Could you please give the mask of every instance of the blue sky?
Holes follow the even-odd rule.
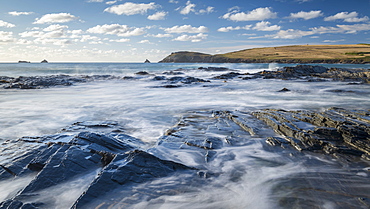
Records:
[[[146,59],[156,62],[160,60],[172,52],[188,50],[214,54],[235,51],[249,48],[288,45],[307,44],[347,44],[370,43],[370,0],[252,0],[235,1],[215,0],[154,0],[150,1],[90,0],[0,0],[0,62],[15,62],[19,60],[26,60],[38,62],[44,59],[55,62],[142,62]]]

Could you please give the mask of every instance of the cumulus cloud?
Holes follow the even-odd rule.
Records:
[[[350,12],[352,13],[345,12],[341,12],[336,14],[335,15],[324,18],[325,21],[329,21],[342,20],[345,22],[362,22],[367,21],[370,19],[366,16],[362,17],[363,18],[358,18],[358,13],[356,12]]]
[[[116,42],[121,43],[130,42],[130,39],[118,39],[116,40],[109,40],[109,42]]]
[[[237,10],[233,10],[223,15],[221,18],[234,21],[257,21],[275,18],[277,17],[277,13],[273,12],[272,12],[271,8],[267,7],[263,8],[258,8],[249,12],[245,13],[244,12],[240,12]]]
[[[60,46],[64,46],[68,45],[73,44],[73,41],[72,41],[68,39],[57,39],[49,38],[51,39],[43,38],[38,38],[40,39],[35,39],[34,43],[35,42],[36,43],[45,45],[50,44]]]
[[[217,30],[217,31],[222,32],[227,32],[235,30],[242,30],[240,29],[250,30],[252,26],[253,25],[247,25],[243,27],[238,26],[236,27],[229,26],[227,27],[222,27]]]
[[[91,33],[100,34],[105,34],[121,36],[122,37],[137,36],[141,35],[145,33],[145,30],[142,28],[136,28],[130,27],[126,25],[113,24],[109,25],[105,24],[106,25],[98,25],[94,27],[88,29],[87,32]]]
[[[154,35],[147,35],[149,36],[157,38],[163,38],[170,37],[174,37],[170,34],[158,34]]]
[[[182,26],[174,26],[171,28],[164,28],[164,31],[168,33],[204,33],[208,32],[208,28],[204,26],[200,26],[197,28],[198,27],[193,27],[190,25],[184,25]]]
[[[266,36],[276,39],[294,39],[301,38],[301,37],[310,35],[315,34],[313,31],[304,31],[292,29],[287,29],[289,30],[281,30],[277,33],[272,35]]]
[[[40,18],[36,18],[36,21],[32,24],[38,24],[55,23],[64,23],[79,19],[79,18],[75,16],[68,13],[56,13],[52,14],[47,14],[43,16]]]
[[[186,6],[182,8],[181,7],[177,9],[180,10],[180,14],[186,15],[190,13],[191,12],[195,12],[195,9],[193,9],[197,6],[194,4],[190,2],[192,1],[187,1]]]
[[[105,1],[103,0],[88,0],[87,2],[91,3],[96,2],[100,3]]]
[[[179,2],[180,1],[170,0],[169,0],[169,4],[170,3],[178,4]]]
[[[254,30],[263,31],[271,31],[280,30],[281,27],[277,25],[274,25],[270,26],[271,23],[267,21],[263,21],[256,23],[255,27],[253,27]]]
[[[18,34],[22,37],[25,38],[29,37],[32,38],[39,38],[43,39],[54,38],[60,38],[64,37],[64,31],[62,30],[54,30],[56,31],[51,31],[46,33],[42,31],[26,31]]]
[[[0,43],[10,43],[15,41],[15,39],[13,37],[13,33],[11,32],[0,31]]]
[[[172,40],[177,41],[184,41],[199,42],[207,38],[208,35],[207,34],[199,33],[199,34],[191,36],[189,35],[182,35]]]
[[[0,27],[12,28],[16,26],[15,25],[4,21],[0,20]]]
[[[152,43],[148,40],[142,40],[137,43],[144,44],[150,44]]]
[[[199,13],[202,14],[208,14],[214,12],[214,7],[209,6],[205,9],[203,9],[199,10]]]
[[[51,25],[44,29],[42,30],[45,31],[56,31],[66,29],[69,27],[65,25],[54,24],[56,25]]]
[[[290,29],[286,30],[281,30],[276,33],[277,34],[269,35],[264,36],[266,37],[278,39],[293,39],[300,38],[306,36],[321,34],[333,34],[337,33],[348,34],[356,33],[359,31],[366,31],[370,30],[370,24],[355,24],[353,25],[336,25],[336,27],[326,27],[322,26],[318,27],[310,28],[310,30],[306,31]]]
[[[143,3],[137,4],[138,3],[127,2],[125,3],[120,5],[116,5],[107,8],[103,11],[119,15],[128,15],[126,16],[138,14],[143,14],[147,13],[148,10],[153,10],[159,7],[159,5],[157,5],[153,2],[147,4]]]
[[[322,10],[315,10],[317,11],[313,11],[307,12],[301,11],[297,13],[291,13],[289,17],[291,19],[301,19],[299,18],[306,20],[313,19],[324,15],[323,14],[321,11]]]
[[[164,20],[166,15],[169,13],[165,12],[156,12],[155,14],[151,15],[148,16],[148,19],[151,20]]]
[[[32,12],[22,12],[12,11],[14,12],[9,12],[7,13],[13,16],[28,15],[30,15],[34,13]]]

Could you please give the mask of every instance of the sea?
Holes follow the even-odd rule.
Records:
[[[291,110],[324,110],[331,107],[354,109],[370,109],[370,85],[348,85],[344,82],[308,82],[303,80],[257,79],[244,80],[235,78],[230,80],[211,79],[214,77],[228,72],[251,73],[267,70],[276,70],[285,66],[294,66],[298,64],[258,63],[92,63],[0,63],[0,76],[16,77],[29,76],[68,75],[72,76],[87,75],[111,75],[123,77],[135,77],[135,79],[123,79],[101,80],[74,84],[70,86],[59,86],[37,89],[0,89],[0,141],[12,140],[26,136],[39,136],[58,133],[62,129],[77,122],[88,121],[114,121],[125,127],[125,133],[146,142],[147,149],[156,146],[157,140],[170,128],[177,124],[181,117],[193,111],[235,111],[250,112],[267,108]],[[216,160],[210,164],[223,173],[239,172],[238,180],[232,179],[222,174],[206,185],[193,185],[185,191],[143,200],[130,206],[130,208],[275,208],[351,208],[367,208],[365,204],[361,204],[356,195],[348,196],[348,191],[354,191],[368,189],[369,193],[363,198],[370,198],[370,167],[363,166],[364,162],[350,164],[331,156],[323,156],[313,153],[302,153],[293,158],[288,151],[274,151],[267,149],[265,139],[255,139],[247,146],[228,149],[224,151],[236,157],[221,163]],[[157,88],[163,84],[164,80],[153,80],[153,76],[163,76],[165,72],[183,72],[182,76],[190,76],[212,81],[206,84],[190,84],[175,88]],[[0,202],[18,187],[10,190],[9,182],[0,181]],[[370,65],[332,64],[314,64],[326,67],[349,68],[363,68],[370,69]],[[228,71],[203,71],[200,67],[225,67]],[[336,198],[348,199],[348,205],[338,205]],[[311,189],[308,196],[301,196],[300,188]],[[298,206],[296,201],[289,202],[289,198],[299,198],[303,201]],[[304,178],[311,178],[315,185],[308,185]],[[165,180],[170,184],[177,181],[173,177]],[[55,208],[65,208],[65,204],[55,204]],[[137,75],[141,71],[146,71],[149,75]],[[73,201],[73,197],[68,197],[64,202]],[[278,92],[285,87],[289,92]],[[324,193],[329,189],[332,193]],[[280,196],[285,198],[279,202]],[[157,187],[158,192],[163,188]]]

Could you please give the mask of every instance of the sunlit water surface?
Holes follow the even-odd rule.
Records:
[[[322,110],[329,107],[354,108],[370,108],[370,85],[348,85],[342,82],[308,82],[300,80],[255,79],[251,80],[233,79],[226,82],[222,80],[213,80],[209,83],[188,85],[178,88],[152,88],[162,85],[163,81],[153,81],[153,76],[142,76],[135,80],[115,80],[80,83],[68,86],[29,90],[11,89],[0,89],[0,140],[14,139],[25,136],[35,136],[58,133],[62,128],[81,121],[116,121],[125,128],[125,133],[147,142],[149,149],[165,131],[176,123],[182,115],[190,111],[205,110],[227,110],[252,111],[267,108],[294,110],[301,109]],[[182,185],[181,181],[175,177],[163,178],[144,186],[158,191],[170,184],[186,188],[186,192],[169,195],[165,194],[153,199],[144,199],[138,204],[133,205],[134,208],[266,208],[281,207],[296,208],[288,202],[277,202],[278,197],[298,197],[307,202],[308,209],[313,201],[322,208],[339,208],[332,195],[325,199],[325,193],[321,195],[314,193],[307,197],[300,196],[300,190],[293,188],[308,184],[321,184],[328,181],[324,176],[328,175],[335,179],[331,184],[340,184],[345,188],[356,188],[369,189],[369,168],[363,167],[362,162],[349,166],[341,161],[329,156],[324,157],[310,153],[293,156],[290,150],[275,149],[267,146],[262,138],[253,138],[248,146],[226,148],[220,152],[220,156],[233,154],[234,158],[229,160],[216,159],[208,165],[209,168],[225,174],[206,185]],[[72,75],[98,75],[135,76],[134,72],[143,71],[159,75],[163,72],[183,68],[186,76],[208,79],[226,72],[207,72],[196,69],[200,67],[225,67],[236,70],[241,73],[252,73],[264,70],[273,70],[279,67],[293,65],[265,64],[130,64],[107,63],[54,64],[0,64],[0,76],[38,76],[63,74]],[[9,188],[7,182],[0,182],[0,201],[17,189]],[[68,197],[61,197],[54,207],[64,207],[75,200]],[[331,67],[370,68],[370,65],[323,65]],[[81,186],[76,180],[71,186],[71,190],[78,191]],[[15,180],[13,187],[22,187],[21,180]],[[235,173],[240,172],[237,180],[231,180]],[[290,92],[277,92],[283,88],[289,88]],[[348,204],[356,206],[356,199]],[[340,176],[346,176],[346,180],[340,181]],[[330,90],[347,90],[340,93]],[[30,181],[30,177],[25,177],[25,183]],[[287,185],[283,189],[280,185]]]

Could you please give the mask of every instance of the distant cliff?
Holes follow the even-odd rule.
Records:
[[[273,47],[249,49],[223,54],[218,54],[214,55],[196,52],[183,51],[172,53],[159,62],[170,63],[273,63],[344,63],[361,64],[370,63],[370,44],[358,44],[356,45],[301,45],[293,46]]]

